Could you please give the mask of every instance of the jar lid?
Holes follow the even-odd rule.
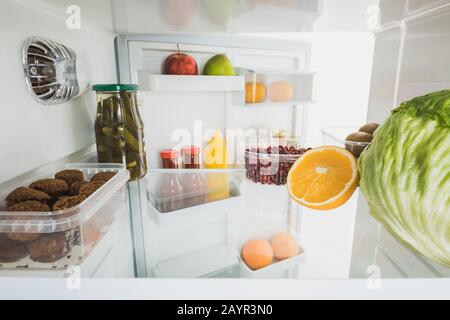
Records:
[[[188,147],[183,147],[182,150],[183,154],[192,155],[198,155],[200,152],[200,148],[195,146],[186,146]]]
[[[178,158],[179,153],[178,152],[177,150],[164,150],[162,151],[161,151],[160,155],[162,159],[171,159]]]
[[[114,92],[131,91],[135,91],[139,90],[139,86],[134,84],[97,84],[93,86],[93,90],[97,92]]]

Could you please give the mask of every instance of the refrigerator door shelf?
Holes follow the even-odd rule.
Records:
[[[191,278],[208,277],[208,275],[213,274],[230,269],[237,265],[239,262],[234,249],[231,245],[223,244],[209,247],[171,259],[159,263],[152,271],[153,276],[157,278]]]
[[[217,216],[221,217],[222,214],[233,211],[241,205],[241,195],[232,192],[229,198],[221,200],[209,202],[204,204],[178,210],[170,212],[162,213],[151,204],[150,207],[149,213],[154,222],[161,226],[185,226],[191,224],[202,223]]]
[[[246,103],[245,106],[247,108],[271,108],[290,107],[300,105],[310,104],[314,104],[316,102],[312,100],[296,100],[296,101],[276,102],[271,102],[251,103]]]
[[[442,266],[442,268],[436,268],[438,265],[407,248],[395,239],[386,229],[382,227],[379,233],[379,245],[390,259],[394,262],[396,266],[399,266],[402,273],[408,278],[433,278],[446,277],[450,275],[450,270]],[[404,268],[404,266],[408,266],[408,268]]]
[[[178,75],[170,75],[152,74],[145,71],[138,71],[138,79],[140,87],[142,91],[159,92],[231,92],[235,91],[239,92],[244,90],[244,77],[240,76],[206,76],[200,75],[196,76]]]
[[[180,227],[191,225],[200,224],[233,211],[241,207],[242,193],[241,187],[243,171],[240,169],[154,169],[149,171],[146,182],[148,186],[147,194],[149,205],[149,216],[155,223],[161,226]],[[192,177],[205,184],[198,190],[189,185]]]
[[[314,83],[315,73],[303,71],[264,70],[259,71],[249,70],[245,75],[247,104],[252,105],[279,103],[294,105],[301,103],[311,103],[314,99]]]
[[[445,5],[447,1],[445,0],[409,0],[408,3],[408,15],[412,15],[432,9],[442,5]]]
[[[266,267],[262,268],[258,270],[253,270],[249,268],[245,262],[241,259],[241,278],[263,278],[270,279],[285,278],[287,272],[295,270],[300,264],[306,262],[306,255],[305,251],[301,248],[301,252],[297,255],[291,258],[276,262],[273,263]]]

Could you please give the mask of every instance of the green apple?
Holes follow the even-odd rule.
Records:
[[[202,0],[201,5],[202,3],[203,12],[206,17],[214,24],[225,28],[228,23],[232,18],[236,5],[236,0]]]
[[[214,56],[208,60],[205,66],[203,71],[203,75],[222,76],[234,76],[236,75],[235,70],[231,62],[228,57],[224,54],[220,54]]]

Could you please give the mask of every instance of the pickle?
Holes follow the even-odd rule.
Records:
[[[122,126],[120,126],[116,128],[106,127],[102,127],[102,133],[107,136],[112,137],[122,134],[124,130],[124,127]]]
[[[97,144],[97,152],[101,153],[105,153],[108,152],[108,148],[105,146],[101,144]]]
[[[125,147],[126,146],[126,142],[120,138],[118,139],[111,137],[103,136],[99,136],[101,137],[97,137],[97,142],[109,148],[116,148],[121,149]]]
[[[137,139],[126,129],[128,128],[124,128],[123,134],[124,140],[125,138],[126,143],[130,148],[132,150],[136,152],[140,152],[142,150],[141,145]]]
[[[137,164],[137,161],[132,161],[134,162],[127,163],[127,169],[131,169],[136,168]]]
[[[131,162],[139,160],[140,155],[138,155],[140,154],[133,151],[128,148],[126,148],[126,157],[128,162]]]
[[[111,136],[110,137],[114,135],[114,130],[112,128],[108,127],[103,127],[102,129],[102,133],[107,136]]]
[[[126,125],[127,129],[131,135],[132,134],[136,139],[139,139],[139,133],[138,129],[134,124],[133,119],[128,119],[129,115],[126,114]]]

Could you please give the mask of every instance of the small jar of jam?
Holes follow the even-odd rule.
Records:
[[[178,158],[179,154],[177,150],[165,150],[160,153],[160,154],[162,162],[162,168],[165,169],[178,169]]]
[[[183,159],[183,167],[186,169],[200,169],[200,148],[195,146],[187,146],[189,147],[185,147],[182,149]]]
[[[184,203],[185,207],[189,207],[198,205],[202,204],[206,202],[206,187],[205,180],[200,171],[194,170],[183,173],[181,181],[185,194],[185,198]],[[200,147],[190,146],[182,148],[183,160],[183,169],[200,169]]]

